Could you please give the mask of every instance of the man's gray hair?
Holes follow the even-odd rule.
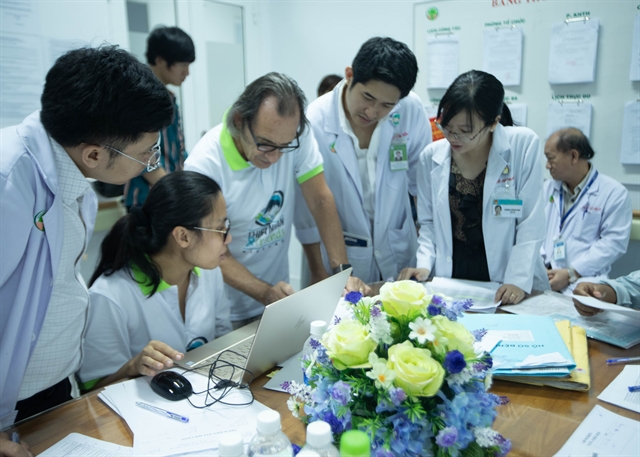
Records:
[[[304,132],[308,122],[305,113],[306,98],[303,92],[293,79],[283,74],[275,72],[270,72],[254,81],[246,87],[244,91],[233,104],[226,116],[226,127],[233,138],[241,137],[241,132],[247,122],[253,125],[261,104],[267,98],[273,96],[278,100],[277,111],[280,116],[287,117],[295,115],[297,106],[300,114],[300,120],[297,133],[300,137]],[[240,124],[236,125],[235,121],[236,117],[240,119]]]
[[[552,135],[556,135],[556,149],[564,153],[568,153],[574,149],[578,151],[580,159],[590,160],[595,154],[595,153],[586,135],[580,130],[573,127],[569,127],[557,131]]]

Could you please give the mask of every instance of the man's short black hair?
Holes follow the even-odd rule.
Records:
[[[405,44],[389,38],[376,37],[370,39],[364,43],[358,52],[352,64],[353,74],[353,82],[351,89],[358,83],[365,84],[371,80],[377,80],[395,86],[400,90],[402,99],[407,96],[415,84],[418,70],[417,61],[414,54]]]
[[[47,74],[41,101],[41,122],[50,136],[62,146],[73,147],[83,143],[112,146],[121,149],[139,140],[144,133],[159,132],[172,122],[174,108],[169,92],[148,67],[131,54],[114,46],[103,46],[99,48],[82,48],[70,51],[58,58]]]
[[[171,27],[159,26],[154,29],[147,38],[147,49],[146,53],[147,63],[155,66],[157,57],[162,57],[170,68],[175,62],[188,62],[190,63],[195,61],[195,46],[190,36],[180,28],[176,27]]]

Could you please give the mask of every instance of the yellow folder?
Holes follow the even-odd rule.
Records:
[[[549,386],[567,390],[588,391],[590,387],[590,373],[586,332],[584,328],[577,326],[571,326],[570,320],[555,321],[555,323],[562,338],[574,359],[576,363],[576,368],[570,372],[570,376],[566,378],[536,377],[494,377],[498,379],[517,382],[534,385]]]

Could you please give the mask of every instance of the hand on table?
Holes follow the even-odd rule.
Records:
[[[497,303],[501,300],[501,304],[505,305],[512,304],[516,304],[520,302],[525,296],[525,292],[517,286],[510,284],[504,284],[499,287],[496,293],[494,298],[494,302]]]
[[[33,453],[30,451],[30,447],[26,442],[22,441],[19,443],[14,443],[6,433],[0,433],[0,457],[34,457]]]
[[[607,284],[600,284],[585,282],[581,282],[576,287],[573,292],[576,295],[593,297],[602,301],[614,304],[617,302],[617,296],[615,290]],[[586,304],[581,303],[574,298],[573,300],[575,308],[582,316],[593,316],[603,311],[603,310],[585,305]]]
[[[414,279],[421,282],[427,281],[430,274],[430,270],[423,268],[404,268],[400,273],[397,280],[407,280]]]

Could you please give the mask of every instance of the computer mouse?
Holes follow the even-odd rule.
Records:
[[[178,373],[171,371],[164,371],[155,375],[152,379],[150,385],[154,392],[164,398],[171,401],[178,401],[189,397],[194,392],[191,383],[185,377]]]

